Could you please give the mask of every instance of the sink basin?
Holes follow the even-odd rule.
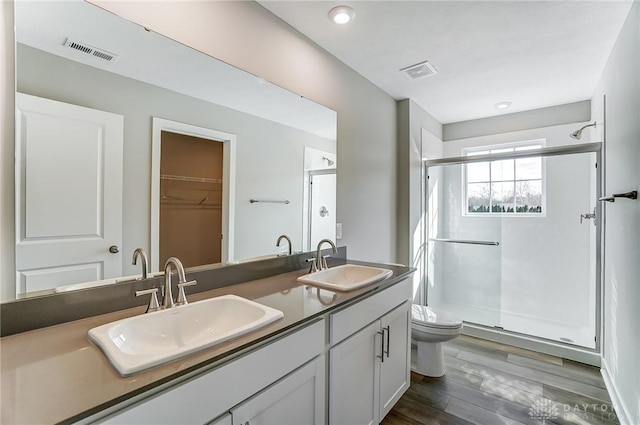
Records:
[[[351,291],[374,283],[384,279],[392,275],[392,271],[388,269],[351,264],[347,264],[304,275],[297,278],[298,282],[331,290],[338,291]]]
[[[285,315],[280,311],[234,295],[227,295],[191,303],[186,305],[127,318],[91,329],[88,334],[90,339],[101,348],[111,363],[121,375],[126,376],[157,365],[162,364],[223,342],[255,330],[279,319]]]

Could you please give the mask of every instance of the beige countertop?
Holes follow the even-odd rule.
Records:
[[[120,376],[100,350],[87,337],[88,329],[124,318],[144,313],[143,307],[120,311],[10,336],[0,339],[1,403],[0,424],[44,424],[76,421],[194,371],[229,360],[239,351],[248,349],[270,338],[279,336],[291,328],[301,325],[349,301],[386,288],[402,280],[413,272],[410,268],[386,266],[395,272],[391,278],[363,289],[342,293],[314,288],[298,284],[295,279],[307,271],[301,270],[196,294],[188,297],[191,302],[222,295],[235,294],[280,310],[285,314],[283,318],[265,327],[230,341],[171,362],[127,377]]]

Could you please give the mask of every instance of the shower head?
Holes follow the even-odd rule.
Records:
[[[570,134],[570,137],[575,139],[580,141],[583,130],[589,127],[594,127],[596,126],[596,122],[594,121],[593,123],[589,124],[586,125],[577,130]]]
[[[330,166],[334,165],[335,162],[330,159],[326,157],[322,157],[322,160],[326,160],[328,164],[328,166]]]

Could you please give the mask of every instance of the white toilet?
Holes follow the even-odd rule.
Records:
[[[415,304],[412,304],[412,341],[417,345],[417,366],[415,372],[422,375],[432,377],[440,377],[444,375],[445,371],[442,342],[450,340],[456,337],[461,333],[462,327],[462,321],[454,319],[438,313],[429,307]]]

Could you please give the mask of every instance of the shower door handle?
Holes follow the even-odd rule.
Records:
[[[499,246],[501,244],[498,242],[491,241],[471,240],[452,239],[442,238],[429,238],[429,241],[464,244],[483,245],[495,246]]]
[[[593,224],[596,225],[596,207],[594,207],[593,212],[593,213],[580,214],[580,221],[581,225],[583,223],[583,219],[593,219]]]
[[[630,192],[614,194],[613,195],[599,198],[598,201],[604,201],[614,203],[616,198],[625,198],[633,200],[636,200],[638,196],[638,192],[636,191],[630,191]]]

